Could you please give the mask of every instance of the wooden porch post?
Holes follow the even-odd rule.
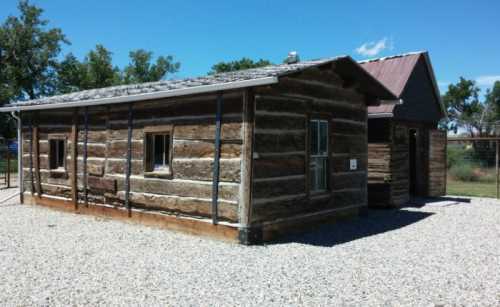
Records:
[[[218,223],[218,196],[219,174],[220,152],[221,125],[222,115],[222,104],[223,102],[222,93],[219,93],[217,99],[216,106],[217,104],[216,115],[215,145],[214,158],[213,171],[212,194],[212,222],[214,225]]]
[[[251,222],[251,211],[252,207],[251,202],[253,160],[253,148],[254,126],[254,116],[255,106],[253,94],[252,90],[245,90],[243,93],[243,121],[242,126],[243,140],[242,149],[241,172],[240,195],[239,208],[240,222],[241,226],[245,228],[249,226]]]
[[[127,144],[126,169],[125,186],[125,205],[128,211],[128,216],[131,217],[130,191],[130,184],[131,166],[132,168],[131,161],[132,144],[133,122],[133,105],[131,102],[128,106],[128,120],[127,127],[128,125]]]
[[[88,158],[88,107],[84,107],[84,134],[83,155],[83,180],[84,204],[87,208],[88,206],[88,174],[87,176],[88,168],[87,162]]]
[[[35,179],[36,183],[35,187],[38,197],[41,197],[42,190],[41,187],[40,165],[39,144],[39,116],[38,112],[34,112],[35,120],[35,124],[32,131],[33,135],[32,137],[33,143],[34,169],[35,167]]]
[[[71,182],[72,200],[75,210],[79,209],[78,208],[78,186],[77,182],[78,162],[77,158],[78,138],[78,107],[73,110],[72,122],[71,139],[72,144],[71,151]]]

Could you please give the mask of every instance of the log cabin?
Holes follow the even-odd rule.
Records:
[[[68,211],[103,216],[249,244],[270,240],[278,235],[326,220],[355,215],[367,205],[367,107],[396,101],[395,95],[348,56],[320,60],[289,63],[195,78],[101,88],[11,104],[0,109],[17,117],[21,149],[22,202]]]
[[[406,203],[413,197],[434,197],[444,195],[446,191],[446,132],[438,130],[438,122],[446,116],[446,112],[443,106],[428,52],[423,51],[404,54],[360,62],[361,66],[393,92],[403,102],[399,104],[372,106],[368,107],[368,138],[369,148],[368,171],[368,183],[369,205],[375,207],[398,207]]]

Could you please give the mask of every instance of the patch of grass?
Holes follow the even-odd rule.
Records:
[[[468,182],[460,181],[449,178],[447,182],[447,194],[452,195],[465,196],[488,197],[496,198],[496,182],[489,183],[481,182]]]
[[[17,171],[17,159],[12,159],[10,162],[10,167],[11,173],[16,173]],[[6,172],[7,168],[7,161],[2,159],[1,161],[0,159],[0,173],[2,173]]]

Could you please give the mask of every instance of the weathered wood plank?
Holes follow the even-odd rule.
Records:
[[[175,178],[181,179],[200,180],[212,180],[213,175],[212,172],[214,162],[213,159],[173,159],[172,164],[172,170]],[[220,161],[219,180],[225,182],[240,182],[240,175],[241,159],[221,159]]]
[[[187,140],[174,140],[174,152],[173,156],[176,158],[214,158],[214,143],[209,141]],[[243,145],[231,143],[221,143],[221,158],[237,158],[241,156],[242,146]]]
[[[211,200],[187,197],[169,196],[153,194],[135,193],[130,193],[130,200],[134,208],[143,208],[153,210],[165,211],[170,213],[174,213],[197,216],[207,217],[211,217]],[[235,222],[238,220],[237,213],[237,206],[236,204],[224,201],[219,201],[218,206],[218,216],[221,220],[225,220]],[[117,192],[117,198],[124,201],[124,191]]]
[[[288,134],[284,130],[284,134],[263,134],[256,132],[255,135],[255,139],[254,152],[261,153],[271,152],[273,153],[280,152],[305,151],[305,129],[303,133],[294,133]]]
[[[304,155],[291,155],[289,156],[285,156],[273,158],[257,159],[254,158],[254,169],[253,167],[254,178],[264,178],[285,176],[296,175],[301,175],[305,174],[305,159]]]
[[[77,146],[75,146],[78,142],[78,110],[76,107],[73,111],[73,117],[71,135],[70,139],[72,143],[71,152],[71,158],[70,162],[71,176],[70,174],[72,194],[71,198],[73,203],[76,209],[78,206],[78,182],[77,175],[78,171],[77,160],[78,154],[77,150]]]

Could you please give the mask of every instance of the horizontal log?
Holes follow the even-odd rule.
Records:
[[[124,158],[127,156],[128,146],[128,142],[125,140],[116,140],[108,143],[107,148],[107,158]],[[131,143],[131,159],[144,159],[144,151],[143,142],[140,140],[136,140]]]
[[[362,136],[366,135],[367,131],[366,126],[364,125],[356,124],[348,122],[344,122],[332,121],[330,123],[332,133],[339,134],[364,135]]]
[[[154,210],[166,211],[170,213],[176,213],[194,216],[211,217],[211,200],[198,198],[187,197],[169,196],[155,194],[135,193],[130,193],[130,200],[133,207]],[[224,201],[218,201],[218,217],[223,220],[237,222],[238,217],[237,212],[237,204]],[[124,201],[125,196],[125,192],[121,191],[117,195],[118,199]]]
[[[145,104],[142,106],[134,106],[133,121],[139,121],[143,119],[152,119],[162,117],[168,117],[172,118],[186,116],[192,116],[215,115],[217,98],[215,97],[207,97],[207,99],[198,99],[197,101],[180,103],[153,103]],[[226,114],[242,113],[242,97],[233,96],[231,97],[223,97],[223,102],[222,117]],[[111,114],[110,118],[112,121],[119,120],[127,119],[127,110],[123,109],[119,109]]]
[[[363,171],[367,170],[367,161],[366,156],[364,156],[352,155],[351,157],[347,158],[334,158],[330,159],[331,169],[332,173],[348,172],[352,172],[352,170],[350,170],[350,160],[353,159],[357,159],[357,170],[354,171]]]
[[[330,84],[318,82],[312,82],[309,80],[297,78],[285,77],[280,79],[280,83],[271,86],[272,88],[277,91],[287,95],[293,95],[306,98],[317,99],[323,99],[327,100],[352,102],[354,104],[360,104],[364,103],[364,97],[360,94],[354,91]]]
[[[214,142],[208,141],[186,140],[174,140],[174,151],[173,156],[176,158],[213,158],[214,156],[215,145]],[[241,145],[239,144],[226,143],[221,144],[220,152],[221,158],[235,158],[240,157],[241,153]]]
[[[174,129],[174,139],[184,139],[207,140],[213,140],[215,137],[215,124],[195,124],[191,125],[176,125]],[[221,126],[221,140],[240,140],[242,136],[241,135],[241,122],[224,123],[224,121]]]
[[[284,130],[285,133],[287,129],[288,130],[305,130],[306,126],[306,118],[304,117],[276,116],[278,115],[255,115],[255,129],[273,129]]]
[[[213,176],[213,159],[173,159],[172,164],[172,170],[174,178],[196,180],[212,180]],[[219,180],[225,182],[240,182],[240,177],[241,163],[240,159],[220,159]]]
[[[212,192],[212,182],[206,182],[186,180],[169,180],[163,179],[143,178],[139,176],[131,176],[131,191],[139,193],[151,193],[163,195],[174,195],[188,197],[207,198],[211,198]],[[234,201],[238,201],[239,189],[239,184],[235,184],[219,183],[219,197],[221,200]],[[118,190],[124,190],[124,176],[111,176],[117,179]]]
[[[349,153],[353,154],[360,153],[367,153],[367,144],[366,139],[364,135],[359,135],[357,136],[353,135],[347,136],[349,135],[332,134],[330,138],[331,142],[331,151],[334,153]]]
[[[345,173],[341,174],[332,174],[331,179],[331,190],[354,189],[352,188],[362,189],[366,186],[367,182],[367,178],[366,173]]]
[[[253,174],[254,178],[264,178],[285,176],[300,175],[305,175],[305,155],[293,155],[291,156],[285,156],[272,158],[258,159],[254,159],[253,163],[254,167],[253,170]]]
[[[273,152],[273,153],[278,152],[303,151],[305,150],[305,140],[306,136],[305,133],[301,134],[261,134],[257,132],[255,133],[254,148],[254,152],[260,153]]]
[[[126,161],[126,159],[108,159],[106,162],[106,174],[125,174],[127,166]],[[131,174],[134,175],[138,175],[143,174],[144,171],[143,162],[142,160],[132,160],[131,163]]]
[[[343,82],[342,78],[337,74],[329,67],[314,67],[304,70],[299,73],[295,75],[290,76],[290,78],[294,78],[306,80],[310,80],[324,83],[330,85],[342,86]]]
[[[116,193],[117,189],[117,180],[112,178],[104,178],[92,176],[88,176],[88,186],[90,190],[95,190],[107,193]]]
[[[288,97],[284,97],[276,95],[257,95],[256,100],[256,110],[259,111],[276,112],[280,112],[295,113],[301,115],[305,114],[308,108],[308,101],[301,99],[296,99]]]
[[[284,196],[289,195],[294,195],[302,193],[305,193],[306,189],[305,187],[306,183],[305,178],[291,178],[286,180],[258,182],[253,181],[253,197],[257,203],[261,199],[272,197]]]

